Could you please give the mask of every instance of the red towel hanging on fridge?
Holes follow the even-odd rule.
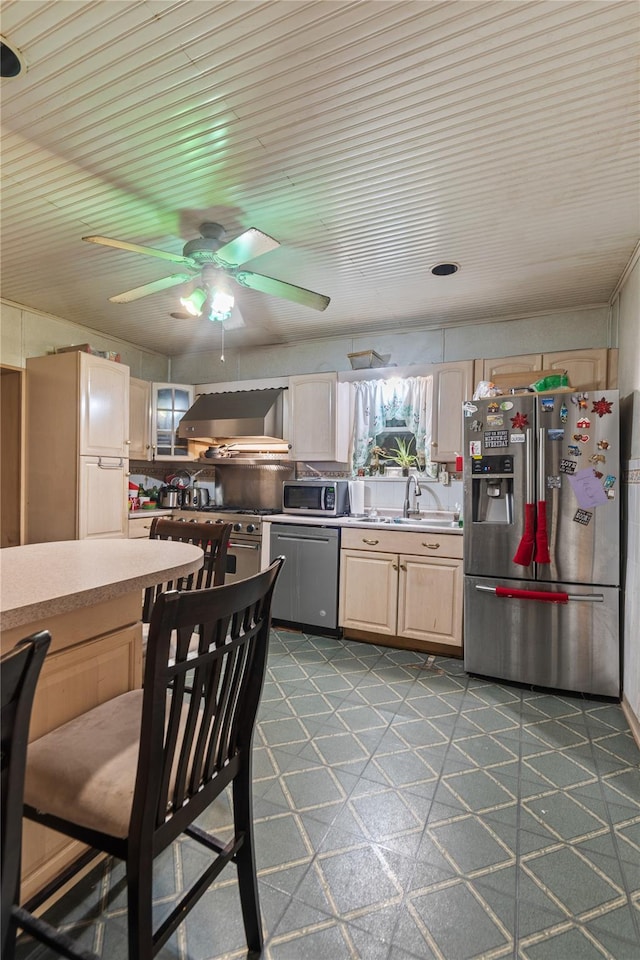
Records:
[[[534,559],[536,563],[547,564],[551,562],[548,543],[547,528],[546,503],[544,500],[539,500],[537,506],[536,536],[535,534],[536,545]]]
[[[526,567],[530,565],[532,561],[535,547],[535,503],[527,503],[525,506],[524,531],[515,554],[513,558],[513,562]]]

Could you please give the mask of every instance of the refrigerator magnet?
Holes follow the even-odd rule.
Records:
[[[487,430],[485,433],[485,446],[488,448],[493,448],[508,447],[509,443],[508,434],[508,430]]]
[[[471,417],[475,413],[476,413],[478,409],[476,405],[468,401],[463,404],[464,417]]]
[[[576,405],[577,405],[579,409],[588,409],[588,393],[577,393],[571,395],[571,402]]]
[[[469,453],[471,457],[482,457],[482,445],[481,441],[470,441],[469,446]]]
[[[594,454],[589,457],[589,462],[595,465],[599,463],[606,463],[606,457],[601,454]]]
[[[612,413],[613,402],[609,401],[608,402],[604,396],[599,400],[594,400],[593,402],[592,413],[597,413],[599,418],[602,418],[604,415]]]
[[[473,432],[481,432],[483,428],[483,422],[475,418],[470,425],[469,429]]]
[[[561,487],[561,476],[552,475],[554,476],[548,476],[546,481],[548,489],[557,489]]]
[[[599,441],[598,440],[597,447],[599,450],[605,450],[609,449],[610,443],[605,439],[603,439]]]
[[[504,426],[504,417],[501,415],[487,415],[487,428],[496,429]]]
[[[598,479],[602,479],[604,475],[601,471],[599,471],[594,468],[594,476],[598,478]]]
[[[607,497],[610,501],[611,500],[615,499],[616,493],[614,489],[610,489],[606,491]]]
[[[582,509],[578,509],[575,514],[573,519],[574,521],[583,525],[588,525],[592,518],[593,514],[590,512]]]
[[[521,430],[529,426],[528,416],[527,414],[523,414],[519,411],[517,411],[514,417],[510,417],[513,429]]]
[[[591,427],[591,422],[588,418],[582,417],[577,420],[576,427],[579,429],[587,429]]]
[[[573,439],[579,442],[585,443],[589,441],[590,437],[586,434],[574,434]]]
[[[604,481],[603,485],[605,490],[610,490],[614,485],[616,481],[616,477],[613,475],[607,475]]]
[[[510,410],[513,409],[513,402],[509,401],[504,401],[500,403],[500,410],[505,411],[505,412]]]
[[[541,407],[542,411],[547,412],[553,412],[555,405],[555,397],[548,397],[546,398],[541,398]]]
[[[561,473],[570,474],[574,474],[576,470],[577,466],[576,461],[562,458],[559,464],[559,469]]]
[[[562,423],[566,423],[568,416],[568,410],[565,402],[563,400],[560,410],[560,419]]]
[[[513,432],[510,435],[510,443],[525,443],[525,433]]]
[[[572,455],[578,457],[576,456],[581,456],[581,452],[578,446],[574,444],[569,444],[568,447],[568,452]]]
[[[565,432],[563,428],[549,428],[547,436],[550,441],[563,441]]]

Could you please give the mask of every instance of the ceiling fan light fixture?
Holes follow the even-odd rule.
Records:
[[[212,291],[211,307],[209,316],[209,320],[221,322],[226,320],[230,317],[235,301],[233,296],[223,288]]]
[[[206,291],[202,288],[196,288],[189,296],[180,298],[181,305],[193,316],[201,316],[203,306],[207,298]]]

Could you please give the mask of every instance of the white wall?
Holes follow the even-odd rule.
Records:
[[[635,264],[629,271],[613,304],[613,312],[619,329],[619,381],[622,417],[622,467],[625,475],[623,510],[623,535],[626,539],[625,564],[623,571],[624,600],[623,619],[623,652],[624,674],[623,685],[625,700],[640,726],[640,418],[640,259],[636,258]]]
[[[284,376],[295,374],[351,370],[348,353],[372,349],[395,365],[427,364],[480,357],[492,357],[588,348],[615,347],[617,343],[611,342],[608,307],[586,307],[579,309],[544,313],[498,321],[487,320],[439,329],[404,330],[400,327],[359,337],[328,338],[283,345],[225,349],[226,362],[221,364],[218,350],[184,355],[171,360],[171,379],[175,382],[202,383]]]
[[[169,373],[169,359],[159,354],[144,350],[124,341],[101,334],[92,329],[0,299],[0,364],[13,367],[24,367],[27,358],[52,353],[56,348],[89,342],[94,349],[115,352],[121,354],[121,361],[129,367],[132,376],[152,381],[167,381]]]

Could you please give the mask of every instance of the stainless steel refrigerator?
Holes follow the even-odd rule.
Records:
[[[620,600],[619,435],[619,396],[617,391],[576,391],[467,401],[464,405],[464,645],[465,667],[469,672],[546,687],[616,697],[620,696],[619,604]]]

